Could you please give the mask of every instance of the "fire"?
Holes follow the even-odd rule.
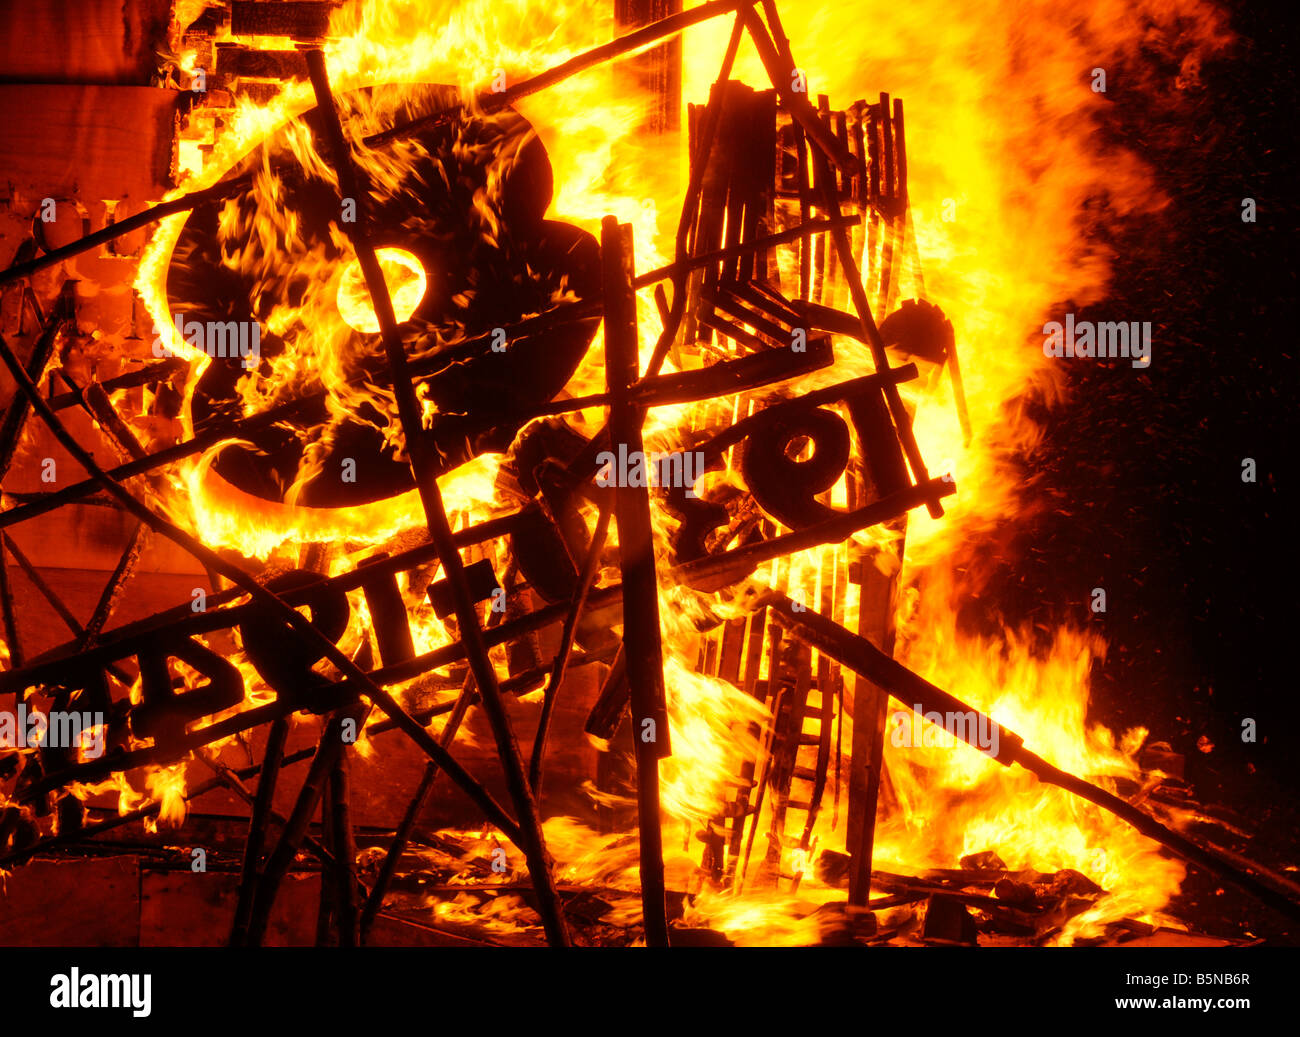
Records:
[[[909,195],[925,274],[924,292],[955,325],[974,437],[964,446],[947,379],[918,408],[915,434],[933,470],[953,472],[960,490],[937,521],[920,509],[909,515],[904,581],[922,589],[905,602],[897,654],[906,665],[1024,736],[1027,745],[1074,774],[1134,777],[1142,729],[1116,736],[1086,723],[1089,672],[1105,645],[1080,629],[1062,628],[1046,651],[1035,649],[1027,631],[1010,630],[993,640],[966,635],[956,622],[958,605],[980,594],[999,529],[1048,505],[1025,497],[1010,462],[1031,455],[1041,433],[1023,404],[1034,393],[1059,406],[1064,396],[1064,369],[1043,356],[1036,330],[1065,298],[1079,305],[1105,296],[1109,256],[1085,235],[1084,204],[1102,194],[1110,219],[1136,221],[1165,204],[1148,170],[1133,153],[1100,143],[1095,127],[1106,97],[1091,90],[1089,77],[1096,66],[1134,77],[1150,65],[1133,60],[1139,47],[1153,46],[1191,67],[1229,40],[1222,12],[1207,4],[1036,3],[996,9],[975,3],[899,7],[869,0],[832,12],[791,4],[781,11],[793,50],[814,91],[845,100],[884,87],[907,102]],[[878,854],[885,869],[952,866],[965,854],[995,849],[1011,868],[1074,868],[1115,893],[1069,928],[1060,942],[1093,933],[1108,918],[1153,916],[1177,889],[1185,869],[1113,818],[967,749],[895,749],[887,745],[886,760],[898,788],[901,809],[878,829]],[[726,26],[714,21],[688,37],[687,95],[699,96],[710,73],[708,57],[725,43]],[[763,71],[742,47],[736,76],[759,82]],[[922,293],[905,279],[901,298]]]
[[[1163,205],[1149,169],[1121,146],[1099,144],[1097,118],[1106,100],[1088,85],[1092,68],[1135,76],[1138,47],[1152,46],[1191,64],[1228,41],[1221,14],[1201,0],[1034,2],[1001,9],[975,2],[898,4],[860,0],[836,7],[784,4],[784,27],[810,90],[844,103],[885,88],[907,101],[909,198],[923,270],[905,269],[899,297],[935,301],[955,326],[973,435],[964,443],[948,378],[912,398],[920,447],[935,473],[952,472],[959,488],[940,520],[914,510],[907,527],[898,654],[909,667],[1010,727],[1052,763],[1100,781],[1141,776],[1133,757],[1146,732],[1115,734],[1087,723],[1089,673],[1105,644],[1078,628],[1062,627],[1044,651],[1021,629],[982,639],[962,630],[958,605],[980,593],[998,531],[1050,505],[1027,497],[1009,462],[1030,455],[1042,432],[1025,411],[1028,397],[1064,400],[1064,369],[1044,356],[1035,332],[1064,299],[1080,306],[1106,293],[1109,257],[1085,234],[1084,208],[1104,195],[1108,219],[1138,220]],[[1067,942],[1121,916],[1154,918],[1178,888],[1184,869],[1110,816],[962,747],[888,750],[896,809],[881,814],[877,862],[892,871],[955,866],[962,855],[992,850],[1012,868],[1076,869],[1113,893],[1057,939]],[[335,91],[384,84],[353,113],[368,126],[402,83],[448,83],[468,93],[499,76],[511,84],[613,36],[612,5],[604,0],[468,0],[462,3],[376,1],[340,7],[325,50]],[[551,215],[597,234],[606,213],[633,224],[638,272],[670,262],[685,159],[674,144],[648,141],[636,130],[646,99],[612,91],[603,66],[517,104],[547,147],[555,175]],[[262,380],[247,379],[241,390],[247,415],[320,385],[338,414],[365,402],[392,413],[391,392],[349,380],[339,346],[352,332],[379,329],[349,245],[339,234],[340,259],[294,249],[295,228],[275,207],[283,187],[269,168],[261,169],[255,220],[229,206],[222,219],[231,236],[286,247],[307,289],[301,303],[277,304],[269,326],[293,343]],[[742,762],[757,757],[771,717],[731,684],[695,674],[696,614],[726,605],[671,588],[664,579],[662,607],[674,753],[663,768],[666,826],[686,835],[715,814]],[[424,521],[415,493],[364,507],[323,510],[260,501],[214,478],[215,448],[176,478],[171,510],[206,540],[263,560],[299,542],[377,544]],[[755,942],[806,942],[816,937],[809,906],[842,895],[807,875],[796,898],[765,891],[701,891],[689,918]],[[315,104],[308,84],[298,82],[267,105],[240,104],[208,161],[183,184],[186,192],[211,185],[267,135]],[[636,881],[634,847],[552,818],[546,830],[562,881]],[[481,457],[441,481],[448,507],[470,524],[499,512],[494,460]],[[732,23],[722,17],[685,33],[684,96],[705,99]],[[160,327],[169,330],[165,271],[185,218],[175,216],[158,228],[135,285]],[[413,313],[429,284],[418,259],[396,248],[380,252],[400,321]],[[796,554],[780,570],[819,607],[817,574],[839,545]],[[837,338],[837,364],[807,382],[827,385],[873,371],[866,349]],[[600,336],[568,388],[574,395],[603,390]],[[649,289],[640,298],[643,365],[661,328]],[[653,410],[646,442],[683,424],[691,407]],[[290,135],[302,163],[334,181],[305,128]],[[844,848],[838,811],[824,809],[815,835],[821,848]],[[743,41],[733,77],[752,84],[767,84],[756,55]],[[426,609],[415,634],[421,652],[451,639]],[[358,156],[379,192],[393,186],[377,153]],[[269,249],[231,250],[229,261],[247,272]],[[665,838],[671,872],[686,877],[695,866]],[[569,416],[580,432],[594,433],[604,415],[596,410]],[[879,543],[891,534],[869,529],[858,541]],[[169,804],[175,784],[159,783]],[[438,905],[450,917],[465,905]],[[776,578],[776,562],[757,575]]]
[[[391,295],[395,314],[399,323],[406,321],[420,304],[427,288],[427,277],[418,259],[408,251],[396,248],[378,249],[377,256]],[[341,276],[336,302],[338,310],[344,321],[356,330],[376,334],[380,329],[379,321],[372,308],[359,264],[354,261],[345,268]]]

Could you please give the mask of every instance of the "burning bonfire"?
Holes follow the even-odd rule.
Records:
[[[1140,754],[1149,733],[1089,723],[1089,674],[1106,645],[1086,624],[975,636],[957,617],[984,589],[979,562],[1043,504],[1022,497],[1010,462],[1042,435],[1024,401],[1060,399],[1064,381],[1037,331],[1059,299],[1102,299],[1110,270],[1079,225],[1084,204],[1104,186],[1112,216],[1134,219],[1161,207],[1149,173],[1131,153],[1090,143],[1105,67],[1045,87],[1027,65],[1086,69],[1080,39],[1118,60],[1148,29],[1166,35],[1188,74],[1229,38],[1215,13],[1198,5],[1080,5],[1075,35],[1059,33],[1051,14],[927,13],[862,0],[851,20],[769,0],[706,3],[500,0],[307,3],[179,1],[159,82],[182,97],[171,195],[74,242],[19,256],[0,279],[49,311],[27,359],[0,345],[16,388],[0,437],[5,469],[44,427],[85,474],[37,494],[5,493],[4,529],[94,498],[128,515],[131,532],[91,619],[63,645],[24,649],[8,584],[0,589],[14,722],[4,751],[0,867],[14,873],[115,831],[227,877],[218,939],[245,946],[287,939],[279,919],[307,875],[319,884],[318,942],[460,941],[551,944],[1114,943],[1188,926],[1165,912],[1193,862],[1294,918],[1294,887],[1182,834],[1197,811],[1159,794],[1177,777]],[[134,329],[88,337],[78,323],[74,259],[143,228]],[[187,597],[110,626],[149,544],[175,543],[204,575]],[[1069,349],[1149,366],[1151,329],[1074,325]],[[229,845],[206,835],[205,795],[238,831]],[[76,339],[77,363],[53,358]]]

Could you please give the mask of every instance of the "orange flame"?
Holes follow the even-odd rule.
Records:
[[[784,4],[785,29],[812,93],[828,93],[840,107],[883,88],[906,100],[911,211],[924,272],[905,270],[900,298],[925,297],[941,306],[955,327],[974,434],[964,445],[947,378],[915,404],[917,439],[934,472],[953,472],[960,490],[940,521],[914,511],[907,530],[904,584],[925,574],[924,594],[905,597],[898,653],[913,669],[1019,732],[1033,749],[1062,767],[1102,780],[1139,774],[1133,757],[1146,732],[1116,735],[1086,723],[1089,670],[1105,649],[1094,636],[1063,628],[1043,653],[1019,630],[985,641],[959,631],[956,607],[982,588],[958,575],[1001,523],[1019,520],[1047,503],[1024,499],[1004,461],[1030,452],[1041,434],[1020,403],[1033,392],[1059,403],[1064,397],[1063,370],[1045,359],[1033,335],[1065,297],[1080,306],[1107,291],[1108,257],[1084,234],[1084,205],[1102,192],[1115,219],[1138,220],[1165,204],[1139,158],[1117,146],[1102,146],[1096,130],[1106,98],[1089,87],[1093,68],[1136,77],[1138,48],[1153,47],[1190,65],[1229,40],[1221,13],[1201,0],[1038,0],[1002,8],[974,2],[897,4],[862,0],[836,7]],[[881,819],[876,856],[895,870],[954,865],[962,854],[993,849],[1013,868],[1077,869],[1112,893],[1058,937],[1066,943],[1122,915],[1153,918],[1179,886],[1184,870],[1116,820],[960,746],[889,750],[887,758],[899,811]],[[391,83],[454,83],[467,93],[500,76],[512,83],[575,55],[614,34],[608,0],[385,1],[346,5],[335,14],[327,56],[335,89]],[[633,224],[639,271],[668,262],[681,194],[682,150],[637,133],[647,98],[611,90],[609,68],[597,68],[518,104],[548,148],[556,182],[551,214],[595,232],[606,213]],[[692,826],[717,813],[740,761],[758,755],[752,725],[769,721],[748,697],[695,671],[697,597],[665,586],[663,607],[675,755],[664,768],[666,824]],[[421,522],[414,494],[371,507],[327,512],[258,502],[209,479],[212,454],[185,468],[170,506],[208,541],[266,559],[284,545],[312,541],[377,543]],[[268,381],[244,393],[249,414],[320,381],[340,409],[355,402],[334,372],[342,338],[370,319],[351,269],[327,269],[321,257],[292,255],[324,289],[301,307],[276,311],[276,330],[300,329],[299,344]],[[694,902],[694,918],[752,942],[806,942],[816,934],[792,898],[758,890],[739,897],[706,891]],[[315,103],[307,84],[291,84],[269,105],[239,104],[209,161],[186,181],[187,191],[210,184],[268,133]],[[546,830],[566,881],[636,877],[626,850],[558,818]],[[703,101],[731,26],[719,18],[685,34],[684,97]],[[164,273],[184,217],[163,223],[141,263],[137,287],[154,319],[169,329]],[[495,462],[482,458],[443,481],[449,507],[478,518],[493,511]],[[256,182],[263,205],[251,234],[293,243],[293,227],[275,214],[276,178],[266,169]],[[819,384],[871,373],[866,352],[848,340],[836,340],[838,364]],[[828,546],[781,563],[790,586],[814,586]],[[569,388],[578,393],[602,389],[600,338]],[[738,57],[734,77],[763,87],[767,78],[747,40]],[[640,304],[643,361],[661,328],[648,292]],[[652,411],[647,438],[675,429],[691,408]],[[294,132],[295,154],[333,180],[304,128]],[[819,846],[843,848],[828,809],[817,827]],[[805,878],[801,904],[843,896]],[[384,163],[363,153],[367,175],[383,190]],[[417,640],[445,644],[447,633],[431,620]],[[592,432],[603,417],[595,411],[571,417]],[[859,542],[881,543],[889,534],[868,530]]]

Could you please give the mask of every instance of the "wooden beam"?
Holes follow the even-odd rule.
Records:
[[[640,873],[646,945],[668,946],[659,795],[659,759],[670,754],[668,719],[663,674],[657,579],[648,490],[621,485],[616,491],[615,506],[624,592],[623,636],[630,693],[637,774]],[[602,223],[602,260],[605,313],[606,377],[610,397],[609,424],[611,449],[624,449],[628,457],[644,456],[641,426],[645,413],[633,405],[628,394],[639,373],[636,296],[632,288],[633,258],[631,227],[608,215]]]
[[[884,765],[883,750],[889,692],[862,676],[855,676],[853,687],[853,720],[846,847],[850,855],[849,882],[849,904],[864,906],[868,903],[878,799]],[[894,619],[898,593],[898,571],[889,577],[881,572],[870,555],[860,558],[860,599],[858,633],[887,654],[892,654],[895,635]],[[895,547],[880,548],[895,557],[901,567],[903,543],[900,539]]]

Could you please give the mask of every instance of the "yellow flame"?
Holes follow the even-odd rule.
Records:
[[[389,290],[396,318],[399,323],[407,321],[423,299],[427,286],[427,277],[418,259],[408,251],[396,248],[384,248],[377,251],[377,257]],[[356,330],[376,334],[381,328],[358,262],[354,260],[343,270],[337,296],[337,307],[344,321]]]
[[[923,593],[904,597],[898,654],[911,667],[1024,735],[1029,746],[1056,764],[1104,783],[1139,774],[1133,757],[1146,732],[1116,735],[1086,723],[1089,669],[1105,650],[1097,638],[1063,628],[1045,650],[1021,630],[982,640],[958,629],[957,606],[981,589],[972,559],[1000,550],[996,530],[1049,504],[1027,498],[1006,462],[1030,453],[1042,435],[1022,402],[1032,393],[1059,404],[1065,380],[1034,341],[1035,331],[1067,297],[1077,307],[1104,296],[1110,258],[1083,233],[1082,214],[1090,200],[1103,194],[1114,217],[1135,221],[1165,205],[1149,171],[1132,152],[1099,144],[1097,117],[1106,102],[1088,83],[1095,67],[1142,76],[1139,47],[1192,62],[1229,40],[1222,13],[1202,0],[1033,0],[1001,8],[973,0],[905,4],[863,0],[843,5],[782,4],[784,26],[811,93],[827,93],[838,108],[884,89],[906,101],[911,230],[925,273],[907,264],[898,298],[924,297],[940,305],[955,327],[973,436],[964,443],[948,376],[906,394],[916,410],[916,436],[934,474],[953,472],[959,489],[940,520],[913,511],[906,533],[905,585],[924,575]],[[1183,869],[1113,818],[960,746],[886,750],[897,810],[882,812],[877,858],[898,870],[954,865],[962,854],[994,849],[1012,868],[1078,869],[1114,894],[1065,930],[1063,943],[1128,913],[1152,917],[1177,889]],[[466,93],[498,79],[513,84],[611,37],[611,6],[603,0],[467,0],[463,3],[402,0],[345,5],[335,13],[327,55],[335,90],[389,83],[451,83]],[[517,104],[548,148],[556,182],[551,214],[594,232],[608,212],[633,225],[638,271],[668,262],[681,194],[682,148],[638,132],[648,100],[600,67]],[[724,682],[695,674],[699,597],[665,586],[663,615],[675,755],[664,766],[667,823],[690,826],[717,813],[739,761],[757,755],[751,723],[766,729],[764,712]],[[343,512],[268,505],[207,479],[211,456],[186,467],[173,505],[206,540],[264,559],[283,545],[312,540],[379,543],[423,521],[415,495]],[[359,327],[349,273],[326,269],[320,256],[292,256],[323,288],[305,307],[273,316],[278,331],[310,326],[310,355],[295,353],[244,398],[250,413],[318,379],[341,411],[351,406],[333,355],[344,324]],[[739,899],[706,892],[692,908],[703,924],[772,941],[816,939],[787,896],[758,890]],[[206,166],[185,185],[190,190],[213,183],[257,142],[314,103],[307,84],[291,84],[267,106],[239,102]],[[564,875],[610,874],[636,881],[625,852],[553,819],[546,827]],[[703,102],[730,29],[730,19],[716,19],[685,34],[684,97]],[[766,565],[759,576],[805,592],[812,607],[842,609],[847,626],[856,621],[857,597],[823,603],[818,576],[836,546]],[[161,224],[143,259],[136,287],[165,334],[176,338],[166,314],[165,271],[184,217]],[[497,507],[492,462],[481,460],[442,481],[449,505],[479,518]],[[865,349],[837,338],[837,366],[798,382],[798,388],[835,383],[873,370]],[[646,438],[670,434],[699,411],[683,406],[652,411]],[[761,88],[768,82],[750,43],[743,42],[733,76]],[[643,361],[660,329],[656,306],[647,290],[640,300]],[[572,393],[601,391],[604,371],[589,361],[568,386]],[[382,155],[362,149],[359,158],[380,190],[394,174]],[[331,180],[306,132],[294,131],[294,154]],[[251,231],[293,243],[293,225],[269,217]],[[816,833],[822,847],[844,844],[825,809]],[[429,646],[446,642],[447,632],[430,618],[419,626]],[[578,428],[593,433],[604,417],[595,410],[570,417]],[[278,195],[269,173],[256,182],[266,210]],[[863,546],[886,544],[895,534],[874,529],[855,538]],[[800,891],[815,900],[831,895],[809,875]],[[355,111],[363,129],[383,105]],[[598,334],[590,358],[603,355]]]

